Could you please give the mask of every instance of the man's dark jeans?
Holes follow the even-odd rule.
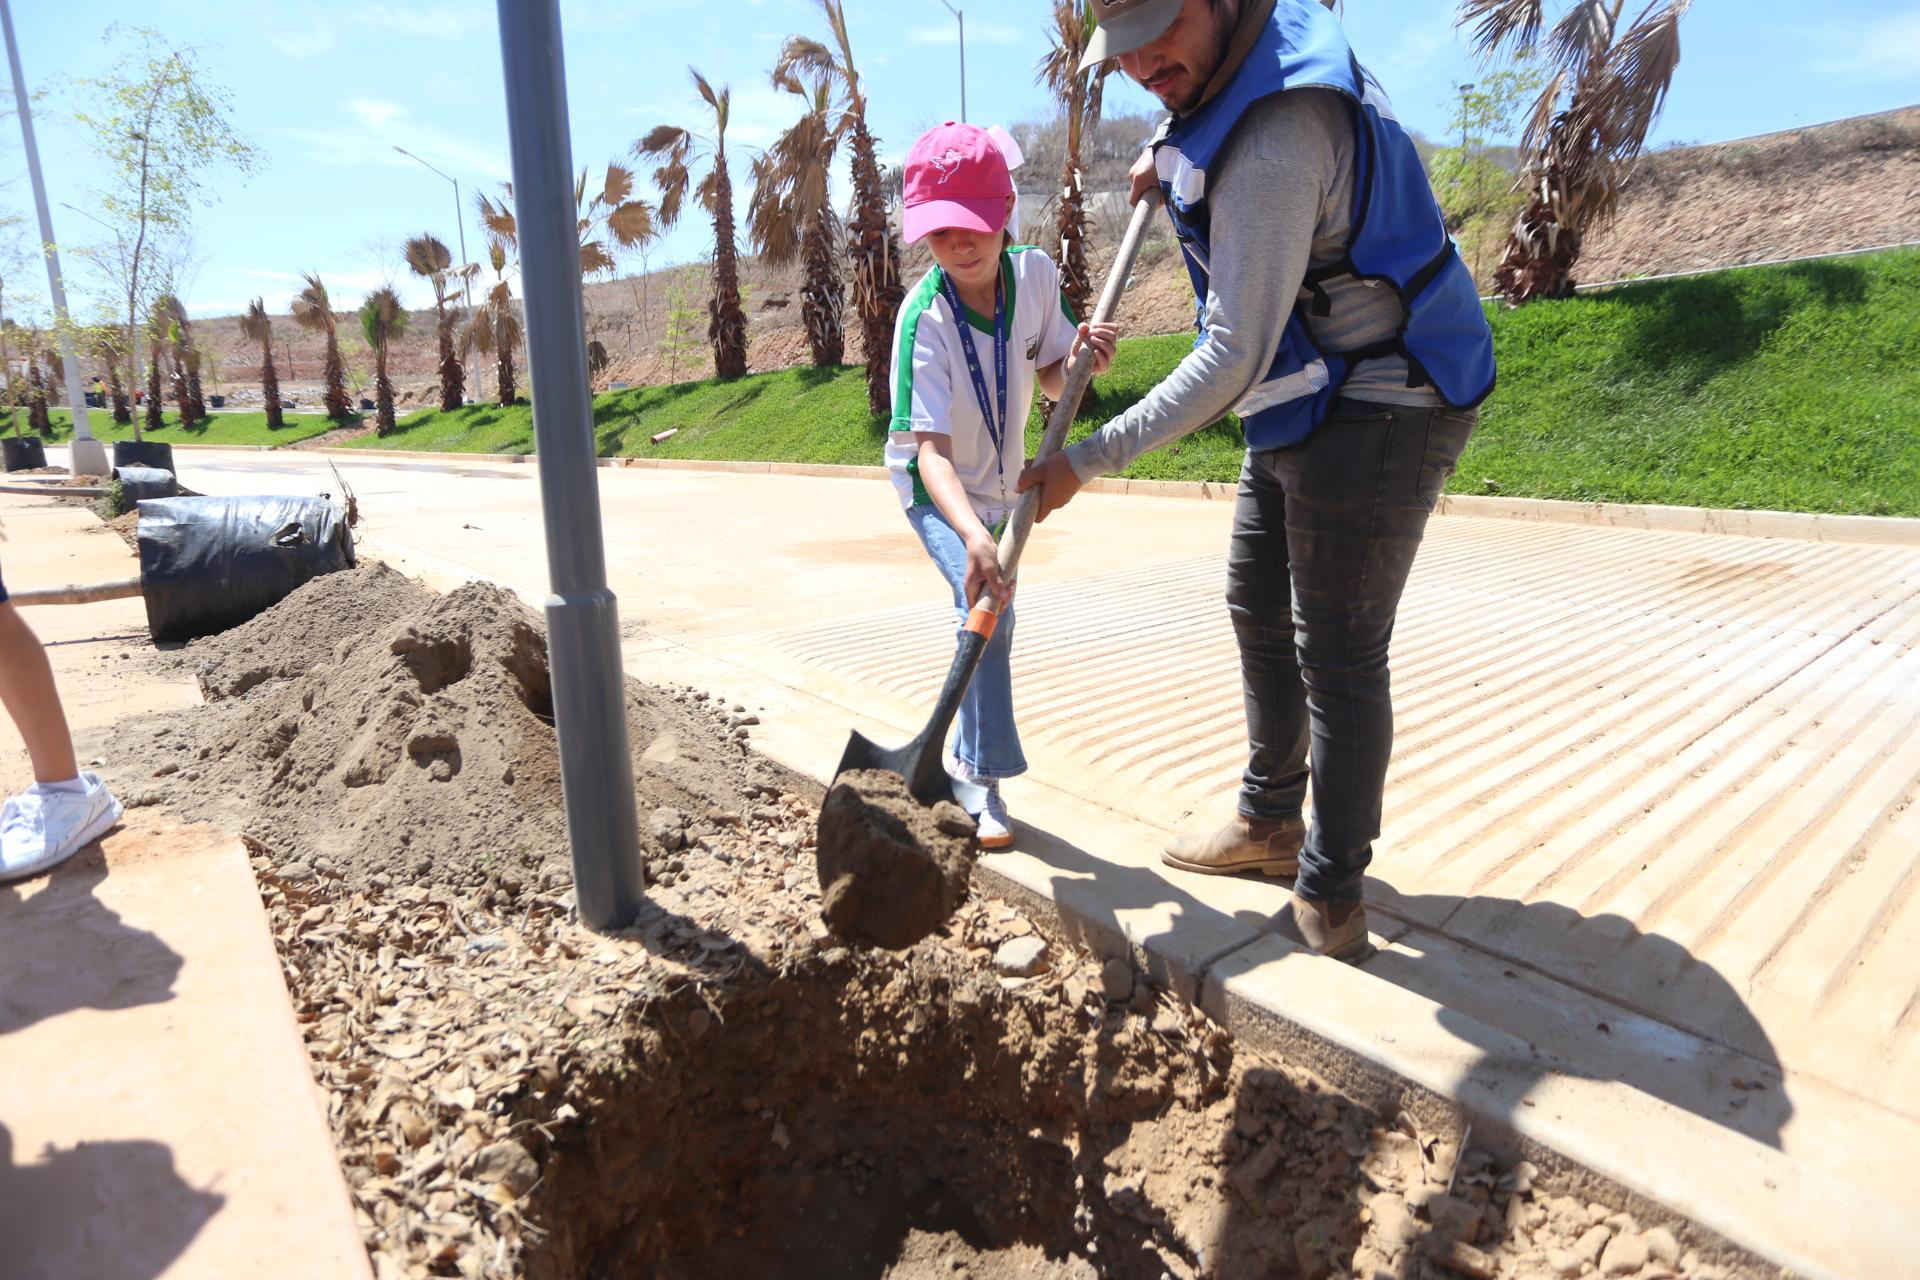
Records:
[[[1322,425],[1302,444],[1248,455],[1240,482],[1228,574],[1228,601],[1241,652],[1250,753],[1239,811],[1253,818],[1298,817],[1311,780],[1314,807],[1295,890],[1308,899],[1357,902],[1378,832],[1393,730],[1388,651],[1399,603],[1427,521],[1477,421],[1477,413],[1340,399]]]

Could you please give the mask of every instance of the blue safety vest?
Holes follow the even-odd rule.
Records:
[[[1410,386],[1430,386],[1454,409],[1477,406],[1493,389],[1495,370],[1491,334],[1470,273],[1449,236],[1414,145],[1395,117],[1380,85],[1359,65],[1335,17],[1316,0],[1277,0],[1269,26],[1225,88],[1188,116],[1171,118],[1153,142],[1157,171],[1199,301],[1197,346],[1207,341],[1205,309],[1211,227],[1207,193],[1208,173],[1237,123],[1257,102],[1285,90],[1310,87],[1337,90],[1354,108],[1356,170],[1350,235],[1343,260],[1308,273],[1267,374],[1237,406],[1248,445],[1258,451],[1299,443],[1320,424],[1355,364],[1366,359],[1399,354],[1408,362]],[[1306,316],[1329,314],[1324,282],[1347,274],[1395,289],[1406,306],[1406,319],[1398,335],[1356,351],[1324,351],[1311,339]],[[1237,228],[1238,234],[1257,234],[1257,228]]]

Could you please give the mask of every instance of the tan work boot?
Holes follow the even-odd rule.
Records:
[[[1283,934],[1325,956],[1350,963],[1358,963],[1375,953],[1369,938],[1365,903],[1329,903],[1303,898],[1296,892],[1291,898],[1280,920]]]
[[[1258,871],[1273,876],[1292,876],[1298,873],[1298,856],[1304,840],[1305,825],[1302,819],[1253,819],[1237,814],[1219,829],[1205,837],[1182,836],[1168,846],[1161,857],[1167,865],[1195,873],[1221,875]]]

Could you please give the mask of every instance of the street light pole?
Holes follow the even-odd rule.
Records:
[[[967,117],[966,102],[966,87],[964,37],[964,11],[956,8],[946,0],[941,0],[942,4],[957,18],[958,28],[960,86],[960,121],[965,122]]]
[[[1461,120],[1462,138],[1461,147],[1463,154],[1463,160],[1468,144],[1468,109],[1467,96],[1474,87],[1473,81],[1457,86],[1461,96]]]
[[[616,930],[631,924],[644,902],[645,879],[640,853],[616,602],[607,585],[589,381],[564,66],[558,0],[497,0],[525,307],[529,370],[536,392],[533,415],[551,591],[546,603],[554,712],[577,908],[583,921],[595,929]]]
[[[0,24],[4,29],[16,104],[33,192],[55,316],[57,338],[64,366],[69,405],[75,434],[69,450],[69,469],[74,474],[107,475],[107,456],[103,445],[93,437],[81,387],[79,364],[72,343],[70,320],[48,201],[31,120],[31,108],[7,0],[0,0]]]
[[[403,147],[394,144],[395,151],[419,163],[453,185],[456,205],[456,227],[463,267],[469,262],[464,240],[464,221],[458,181]],[[462,277],[467,319],[471,320],[470,276],[463,272]]]

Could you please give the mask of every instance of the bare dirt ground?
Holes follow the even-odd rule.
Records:
[[[572,912],[539,618],[485,585],[438,597],[378,565],[316,580],[252,624],[165,654],[130,640],[129,678],[197,677],[210,702],[190,712],[117,725],[107,752],[131,804],[213,817],[247,837],[289,987],[377,1275],[391,1277],[1150,1277],[1726,1276],[1734,1273],[1702,1245],[1599,1204],[1573,1177],[1500,1162],[1359,1106],[1299,1066],[1253,1051],[1130,968],[1051,940],[1027,916],[975,888],[943,930],[898,954],[839,946],[824,926],[812,851],[821,790],[751,750],[752,713],[698,690],[631,687],[628,705],[650,890],[639,920],[617,936],[585,931]]]
[[[1590,241],[1578,273],[1585,282],[1726,266],[1920,240],[1920,107],[1739,141],[1656,153],[1645,160],[1624,189],[1617,224]]]

